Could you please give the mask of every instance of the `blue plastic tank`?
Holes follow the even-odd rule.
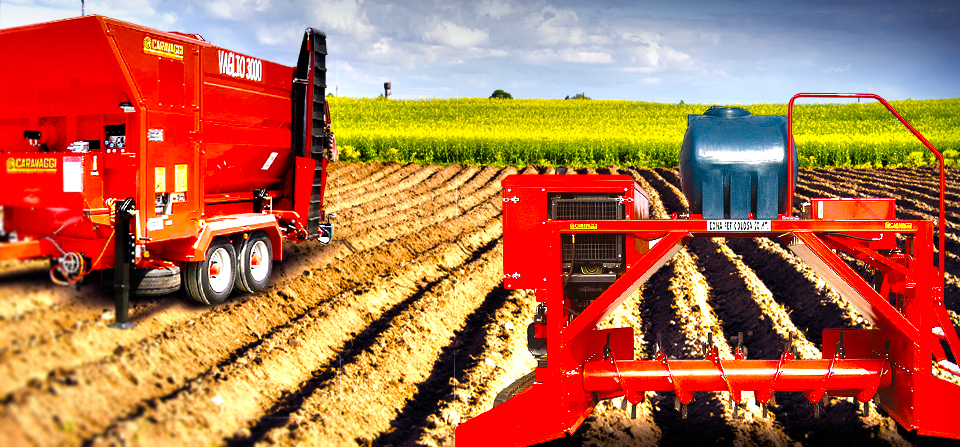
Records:
[[[707,219],[746,219],[752,216],[758,219],[774,219],[779,214],[787,214],[787,179],[788,133],[786,116],[755,116],[743,108],[725,107],[712,107],[702,115],[689,115],[687,128],[680,155],[680,169],[682,189],[690,205],[690,214],[700,214]],[[798,163],[794,154],[792,177],[796,180]]]

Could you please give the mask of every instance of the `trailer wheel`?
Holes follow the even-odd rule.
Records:
[[[156,269],[130,268],[130,294],[137,296],[159,296],[173,293],[178,291],[181,286],[181,269],[177,266],[166,268]],[[102,288],[109,293],[113,293],[115,281],[115,269],[104,269],[102,275]]]
[[[243,292],[260,292],[266,289],[272,270],[272,256],[273,252],[271,240],[264,232],[258,231],[241,243],[237,256],[237,270],[235,282],[235,288]]]
[[[194,302],[211,305],[221,302],[227,298],[233,290],[236,271],[236,252],[233,246],[227,239],[216,239],[206,251],[205,260],[200,262],[187,262],[184,271],[184,284],[188,295]]]
[[[535,383],[536,379],[536,371],[534,370],[518,379],[503,389],[496,397],[492,406],[495,407],[503,403],[524,391]]]

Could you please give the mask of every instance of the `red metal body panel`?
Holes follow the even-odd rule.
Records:
[[[0,30],[0,60],[24,62],[0,72],[0,162],[4,163],[0,181],[8,186],[0,193],[0,204],[4,209],[3,230],[22,239],[50,238],[67,251],[74,251],[95,262],[94,269],[113,267],[111,216],[115,202],[134,197],[138,211],[132,225],[139,249],[153,257],[137,257],[136,264],[145,267],[164,262],[196,261],[213,235],[238,233],[265,228],[273,240],[275,258],[280,258],[282,237],[300,241],[305,233],[283,229],[277,219],[307,221],[306,208],[293,209],[295,197],[308,204],[315,172],[303,169],[316,161],[295,156],[291,131],[294,68],[226,50],[188,34],[164,32],[100,16],[86,17]],[[0,255],[22,258],[37,254],[36,250],[0,249]],[[249,226],[250,213],[263,214],[266,223]],[[42,135],[35,143],[25,137],[34,130]],[[42,256],[61,256],[44,250]]]
[[[934,262],[934,230],[944,222],[897,220],[892,199],[841,200],[814,199],[814,206],[825,211],[802,219],[784,215],[772,220],[705,220],[700,216],[654,220],[631,218],[612,220],[547,220],[548,194],[635,190],[631,180],[613,176],[511,176],[503,179],[504,262],[505,288],[537,288],[536,299],[547,304],[535,323],[536,338],[545,338],[547,355],[538,358],[535,384],[499,406],[460,425],[456,431],[457,446],[490,445],[527,445],[558,438],[575,431],[600,400],[621,396],[637,404],[644,391],[673,391],[684,405],[692,400],[694,391],[721,391],[740,401],[742,391],[754,392],[759,402],[766,402],[775,391],[803,391],[810,402],[818,402],[825,394],[854,397],[863,403],[877,396],[879,404],[903,426],[918,433],[960,439],[960,427],[942,405],[960,398],[960,386],[935,377],[932,358],[948,372],[960,369],[949,361],[939,340],[945,340],[955,359],[960,352],[960,338],[943,304],[943,275]],[[788,350],[777,360],[746,360],[740,351],[720,354],[714,347],[703,360],[670,360],[660,351],[653,359],[633,360],[633,327],[599,330],[596,326],[694,237],[763,237],[780,239],[861,313],[876,329],[829,329],[824,331],[822,359],[798,359]],[[629,256],[626,269],[578,314],[567,307],[562,234],[616,233],[654,244]],[[866,263],[880,274],[870,284],[840,257],[841,252]],[[837,351],[842,336],[844,350]]]
[[[502,181],[503,209],[519,207],[526,211],[517,213],[504,213],[504,227],[511,229],[504,232],[504,237],[509,239],[509,243],[505,243],[504,268],[505,288],[534,289],[543,288],[550,268],[538,260],[542,249],[548,243],[542,230],[548,216],[547,204],[550,193],[568,192],[573,189],[582,193],[605,193],[618,194],[636,205],[632,207],[625,207],[626,219],[637,219],[641,213],[647,213],[647,198],[629,176],[620,175],[578,177],[574,176],[550,176],[542,178],[527,176],[509,176]],[[530,206],[530,202],[543,206]]]
[[[832,220],[854,219],[873,220],[896,220],[895,199],[848,199],[832,198],[830,199],[810,199],[811,214],[810,218]]]
[[[313,173],[316,165],[316,160],[303,157],[297,157],[296,161],[295,190],[299,199],[294,201],[295,212],[300,216],[308,216],[310,202],[309,199],[312,188]],[[300,222],[302,226],[306,222]]]

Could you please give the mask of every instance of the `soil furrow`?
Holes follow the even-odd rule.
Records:
[[[212,327],[219,329],[223,323],[216,321],[222,319],[230,319],[230,316],[223,316],[221,319],[221,314],[225,313],[221,311],[225,308],[217,308],[207,314],[200,315],[198,318],[202,319],[212,319],[213,321],[207,323],[213,323],[204,325]],[[192,358],[199,357],[201,358],[212,357],[208,355],[199,355],[199,353],[191,352],[191,347],[184,346],[183,348],[177,348],[174,350],[182,350],[185,348],[188,350],[183,354],[178,354],[166,357],[170,358]],[[132,343],[134,349],[137,350],[150,343],[152,343],[155,341],[148,339],[146,339],[138,343]],[[116,356],[112,356],[105,360],[108,364],[113,364],[118,363]],[[144,357],[149,363],[149,357],[147,352],[137,352],[135,356]],[[183,367],[188,368],[194,368],[198,365],[194,365],[189,362],[182,362],[184,363]],[[491,200],[487,202],[493,205],[490,206],[498,208],[499,201],[495,200]],[[382,232],[375,234],[371,234],[374,238],[378,238],[380,240],[384,240]],[[164,320],[162,318],[159,318],[150,320],[150,325],[154,325],[158,321]],[[100,368],[93,365],[89,365],[89,367],[81,368],[85,371],[91,368]],[[251,331],[247,329],[235,332],[242,333],[249,334]],[[257,331],[257,333],[264,333],[266,328],[260,327]],[[171,388],[166,385],[161,385],[156,388],[164,389]],[[394,231],[392,235],[394,237],[400,234],[402,232]],[[280,322],[284,321],[283,317],[279,317],[278,319],[272,321]],[[263,302],[262,297],[256,301],[259,303]],[[29,390],[24,390],[25,394],[31,394]],[[168,314],[164,314],[163,317],[168,319],[169,315]],[[122,400],[123,400],[123,396],[114,396]],[[119,405],[111,405],[110,408],[115,408]],[[192,328],[195,329],[191,332],[195,332],[200,328]],[[168,330],[163,333],[166,334],[172,331]],[[159,394],[153,394],[156,395],[161,395],[164,393],[160,392]],[[176,382],[175,378],[171,376],[175,383]],[[205,348],[211,348],[208,346],[202,346]],[[193,323],[191,320],[186,323]],[[148,393],[147,397],[153,393]],[[213,316],[208,316],[209,314],[213,314]],[[210,331],[213,332],[219,332],[218,330],[216,331]],[[251,309],[247,309],[248,313]],[[50,381],[53,379],[48,379],[46,380]],[[231,326],[228,323],[227,327]],[[123,349],[121,348],[113,348],[116,349]],[[91,374],[96,375],[95,372]],[[497,210],[492,212],[498,212]],[[236,304],[240,306],[240,303]],[[107,345],[106,348],[110,348]],[[187,373],[186,376],[190,376]],[[257,309],[252,309],[255,311]],[[217,356],[212,356],[215,358]],[[204,360],[199,360],[202,362]],[[159,335],[155,337],[159,337]],[[140,374],[141,376],[144,374]],[[36,394],[38,393],[31,393]]]
[[[469,168],[463,171],[464,175],[457,175],[438,188],[426,189],[417,185],[394,196],[381,196],[369,201],[372,205],[367,212],[352,213],[348,220],[350,229],[364,229],[382,222],[388,222],[398,216],[402,216],[406,219],[421,219],[432,214],[440,207],[451,204],[459,205],[464,197],[471,197],[479,194],[485,197],[496,193],[491,178],[500,178],[514,172],[513,170],[499,170],[489,167],[478,171],[474,168]]]
[[[7,374],[2,396],[21,386],[30,378],[40,378],[56,368],[71,368],[86,362],[109,355],[117,346],[135,344],[144,337],[160,333],[172,325],[183,323],[205,309],[201,307],[190,305],[171,297],[147,301],[147,305],[134,300],[131,312],[131,321],[149,320],[147,325],[139,327],[132,331],[121,331],[116,337],[104,338],[99,336],[99,329],[112,320],[112,311],[102,318],[103,309],[113,307],[102,292],[84,300],[76,301],[81,307],[62,308],[57,313],[63,316],[58,328],[51,331],[49,320],[25,319],[27,327],[14,334],[4,331],[18,329],[19,325],[2,328],[6,340],[23,340],[22,344],[33,349],[15,348],[8,352],[0,349],[0,357],[4,360],[0,374]],[[353,239],[352,249],[360,250],[397,237],[408,231],[408,225],[394,225],[393,222],[402,222],[407,216],[393,215],[372,225],[362,225],[357,230],[362,236]],[[498,184],[487,183],[487,187],[455,205],[449,205],[425,218],[414,221],[419,225],[430,225],[455,216],[476,205],[478,200],[485,200],[499,191]],[[274,285],[286,277],[298,275],[305,265],[289,257],[275,269]],[[326,250],[319,259],[310,259],[314,263],[322,259],[330,260],[339,250]],[[163,310],[163,318],[151,319],[149,309]],[[73,348],[74,355],[66,357],[63,353],[66,348]],[[59,289],[60,294],[72,293],[67,289]],[[291,250],[299,251],[300,247],[288,245]],[[502,171],[498,179],[512,171]],[[374,232],[369,229],[381,229]]]
[[[367,443],[389,429],[400,408],[417,394],[419,384],[428,378],[430,369],[444,347],[448,345],[455,330],[462,328],[467,318],[495,288],[501,277],[499,266],[493,261],[500,254],[498,247],[450,274],[390,321],[383,330],[355,340],[360,352],[337,367],[322,382],[312,386],[302,404],[288,415],[293,423],[272,430],[265,435],[265,440],[288,440],[299,443],[324,444]],[[327,419],[336,414],[334,421]]]
[[[845,185],[858,192],[863,190],[862,197],[888,198],[897,197],[899,206],[904,202],[908,204],[919,201],[926,209],[939,210],[939,184],[935,183],[931,186],[913,184],[908,182],[894,181],[874,173],[870,170],[847,170],[840,176],[836,184]],[[955,216],[960,210],[960,196],[950,192],[950,183],[945,194],[945,207],[947,212]]]
[[[857,327],[863,324],[863,318],[857,314],[847,301],[813,273],[812,269],[776,242],[767,239],[727,238],[726,243],[745,265],[750,268],[772,294],[775,301],[788,310],[789,317],[806,339],[812,341],[819,350],[822,338],[822,331],[828,328]]]
[[[678,169],[656,168],[653,170],[665,180],[668,183],[674,186],[678,190],[682,190],[681,180],[679,174]]]
[[[636,419],[628,402],[624,408],[624,398],[605,400],[599,403],[592,414],[575,434],[584,445],[597,446],[623,446],[660,444],[661,430],[654,422],[652,400],[646,399],[636,407]],[[635,329],[634,337],[635,343],[635,359],[645,358],[644,354],[650,342],[649,334],[640,333],[643,323],[641,316],[641,307],[644,289],[640,289],[622,303],[620,307],[606,319],[598,324],[599,328],[631,327]],[[651,396],[656,393],[646,393]]]
[[[882,184],[863,181],[856,176],[848,178],[840,178],[833,184],[839,191],[843,191],[843,198],[897,198],[897,212],[909,211],[922,216],[922,220],[936,220],[939,214],[939,200],[936,196],[912,191],[899,185]],[[956,202],[954,197],[947,197],[947,211],[945,215],[948,228],[960,228],[956,222],[959,214],[954,210]]]
[[[711,300],[726,333],[743,333],[749,358],[778,359],[787,341],[791,337],[802,358],[821,358],[821,351],[805,338],[795,325],[787,311],[773,300],[772,294],[744,263],[726,246],[723,239],[697,239],[688,244],[698,256],[698,266],[711,280]],[[801,392],[777,392],[777,404],[771,409],[778,422],[792,439],[802,439],[815,445],[861,445],[878,438],[889,445],[907,445],[890,423],[890,418],[879,417],[874,404],[871,416],[863,417],[858,413],[859,407],[845,400],[827,403],[822,410],[827,413],[834,413],[835,417],[818,419],[806,419],[801,416],[810,414],[812,408]],[[836,436],[836,432],[842,432],[843,436]]]
[[[703,358],[703,348],[710,333],[720,352],[728,354],[731,350],[716,315],[709,303],[709,286],[706,280],[696,269],[695,260],[685,248],[671,260],[672,271],[664,284],[651,283],[649,287],[666,286],[665,294],[654,299],[666,303],[647,303],[645,298],[644,306],[656,306],[647,312],[658,312],[648,316],[642,314],[645,321],[652,319],[658,320],[647,334],[652,340],[659,334],[668,358],[690,359]],[[695,392],[694,401],[688,406],[688,419],[682,419],[674,407],[674,393],[658,393],[652,399],[654,407],[654,420],[663,433],[660,445],[691,445],[705,443],[725,445],[734,444],[759,445],[786,445],[789,440],[766,422],[751,416],[750,420],[733,418],[732,407],[725,393]],[[654,352],[648,347],[647,358],[653,358]]]
[[[419,207],[435,201],[441,202],[448,199],[441,196],[452,191],[459,193],[464,189],[463,193],[470,194],[476,186],[485,184],[489,178],[497,171],[493,169],[487,169],[481,170],[475,167],[451,166],[437,173],[432,184],[421,183],[392,197],[382,197],[378,200],[372,200],[363,206],[358,208],[356,214],[351,220],[351,226],[383,219],[392,215],[400,214],[417,216],[427,213]],[[483,179],[477,182],[472,182],[473,178]],[[393,199],[386,203],[382,203],[385,199]],[[414,198],[417,200],[404,200],[408,198]]]
[[[347,194],[340,197],[335,203],[337,210],[351,208],[361,205],[369,200],[369,194],[375,194],[378,196],[387,196],[401,190],[406,189],[428,177],[441,168],[438,166],[422,166],[414,164],[407,164],[396,172],[403,177],[398,178],[392,177],[390,178],[396,181],[384,182],[376,182],[376,188],[370,191],[364,190],[356,190],[351,194]]]
[[[383,329],[382,321],[387,321],[428,291],[450,270],[477,254],[464,248],[487,252],[501,235],[499,224],[495,219],[488,219],[483,226],[456,240],[450,237],[428,251],[406,250],[417,257],[399,263],[402,267],[382,281],[365,290],[363,285],[355,291],[338,294],[338,299],[329,301],[298,316],[276,333],[264,338],[263,343],[230,363],[210,370],[197,379],[191,390],[151,407],[134,419],[116,423],[100,436],[106,439],[128,439],[133,435],[146,444],[162,442],[168,434],[204,427],[190,442],[213,443],[232,436],[238,442],[283,420],[277,412],[301,396],[303,384],[309,384],[318,371],[324,371],[357,348],[356,340],[363,338],[363,334],[376,333]],[[290,292],[296,294],[301,290],[310,291],[311,284],[307,283]],[[258,415],[263,417],[258,421],[252,419]],[[190,408],[188,416],[182,411]]]
[[[388,193],[382,190],[368,191],[364,194],[373,195],[361,203],[351,207],[339,214],[344,220],[349,219],[350,223],[355,223],[358,217],[367,216],[370,212],[383,208],[382,199],[392,199],[391,203],[403,202],[416,191],[425,194],[430,192],[447,181],[457,173],[463,171],[461,166],[452,165],[432,170],[425,168],[429,174],[415,183],[409,182],[399,182],[393,185],[383,185],[388,188],[400,185],[401,189]]]
[[[656,189],[649,184],[644,177],[639,174],[635,169],[621,169],[620,173],[631,176],[643,189],[646,193],[648,197],[648,201],[650,205],[650,217],[654,219],[666,219],[671,217],[665,208],[659,194]]]
[[[467,370],[477,366],[490,348],[483,337],[492,325],[503,331],[503,336],[519,338],[513,332],[520,332],[525,326],[519,321],[515,323],[498,322],[492,318],[497,310],[502,308],[511,296],[518,294],[498,286],[488,293],[479,307],[468,316],[462,328],[453,333],[453,342],[442,348],[437,359],[431,367],[429,376],[417,386],[417,392],[399,410],[397,416],[390,423],[391,428],[377,436],[372,443],[376,445],[410,445],[431,439],[433,444],[452,443],[454,429],[464,415],[450,407],[437,411],[446,400],[461,393]],[[441,427],[446,428],[445,433],[441,434]]]
[[[656,190],[664,208],[668,215],[673,214],[685,214],[689,208],[689,205],[684,195],[673,185],[666,181],[658,174],[655,171],[643,169],[636,171],[652,188]]]
[[[405,165],[393,163],[376,163],[377,167],[371,166],[371,169],[357,169],[350,177],[342,178],[337,177],[332,186],[336,190],[336,194],[341,200],[345,198],[351,198],[371,188],[377,189],[400,181],[419,167],[413,163]]]
[[[284,244],[268,291],[255,296],[238,294],[216,307],[185,305],[183,292],[160,298],[135,298],[131,303],[132,331],[105,329],[113,319],[113,294],[94,285],[79,291],[49,285],[47,261],[0,263],[0,445],[224,444],[451,445],[456,425],[489,409],[497,392],[535,366],[526,346],[526,330],[536,308],[534,291],[506,291],[500,285],[500,180],[517,169],[452,165],[443,167],[390,163],[330,163],[326,199],[326,212],[336,213],[337,237],[328,247],[315,242]],[[792,335],[804,358],[818,357],[823,328],[868,327],[854,309],[777,240],[740,238],[694,240],[600,326],[636,327],[637,358],[650,359],[659,333],[666,353],[672,358],[702,358],[707,333],[713,334],[722,358],[728,359],[741,331],[752,358],[777,358],[787,337]],[[618,398],[602,402],[574,435],[548,445],[686,445],[690,443],[744,445],[906,445],[923,441],[898,429],[881,410],[864,419],[849,400],[832,398],[818,420],[802,393],[778,393],[772,417],[764,420],[749,393],[737,419],[727,393],[697,392],[685,421],[673,407],[674,393],[649,393],[633,421]],[[933,167],[874,169],[802,169],[796,190],[795,209],[811,197],[896,197],[900,219],[933,220],[938,212],[937,173]],[[677,169],[580,168],[528,166],[520,173],[574,175],[629,174],[647,191],[653,218],[688,213]],[[948,169],[945,302],[956,324],[960,307],[960,169]],[[860,275],[866,272],[863,262],[841,255]]]
[[[408,402],[400,416],[391,423],[395,431],[382,433],[375,441],[382,445],[404,445],[404,440],[410,440],[422,445],[448,445],[452,444],[454,428],[460,423],[475,416],[491,407],[497,393],[516,379],[533,370],[535,363],[526,346],[525,330],[535,313],[534,292],[525,290],[507,291],[497,288],[471,317],[475,321],[474,330],[468,329],[457,333],[455,342],[446,348],[443,366],[448,365],[454,372],[448,382],[442,375],[433,379],[439,383],[434,395],[440,395],[443,390],[450,390],[438,399],[431,414],[427,415],[425,427],[416,429],[423,432],[418,439],[403,433],[400,423],[406,414],[412,412],[419,417],[425,410],[418,410]],[[503,303],[499,305],[500,293],[506,293]],[[489,305],[489,312],[484,314],[480,311]]]

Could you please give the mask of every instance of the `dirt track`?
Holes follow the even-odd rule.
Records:
[[[181,294],[132,302],[133,330],[117,331],[104,327],[112,321],[112,296],[93,285],[78,291],[50,285],[43,263],[8,264],[0,267],[0,445],[96,445],[188,442],[192,444],[449,445],[456,425],[489,408],[497,391],[535,366],[525,347],[525,330],[534,313],[532,293],[502,289],[499,180],[517,170],[460,166],[444,166],[332,164],[327,201],[329,211],[339,213],[334,244],[287,244],[268,291],[257,296],[237,295],[217,307],[188,306]],[[776,358],[791,334],[806,358],[818,356],[823,328],[863,325],[861,317],[778,242],[714,239],[691,242],[622,307],[607,324],[642,327],[637,349],[645,359],[651,355],[656,334],[660,332],[668,356],[697,359],[708,332],[728,352],[741,331],[752,358]],[[891,418],[876,413],[863,418],[849,401],[837,399],[825,405],[825,418],[811,419],[812,408],[801,395],[780,397],[766,420],[752,403],[734,419],[732,406],[720,395],[698,392],[687,419],[679,419],[671,395],[651,393],[633,421],[615,400],[603,403],[574,436],[555,445],[685,445],[695,443],[782,445],[913,445],[918,439],[897,429]],[[933,220],[937,204],[932,170],[868,170],[840,169],[802,171],[797,202],[813,197],[896,197],[900,217]],[[684,212],[687,205],[674,170],[604,169],[599,172],[631,174],[651,194],[654,218]],[[948,180],[947,306],[960,312],[960,173],[953,170]],[[524,173],[554,173],[552,168],[529,168]],[[594,174],[587,168],[567,174]]]

